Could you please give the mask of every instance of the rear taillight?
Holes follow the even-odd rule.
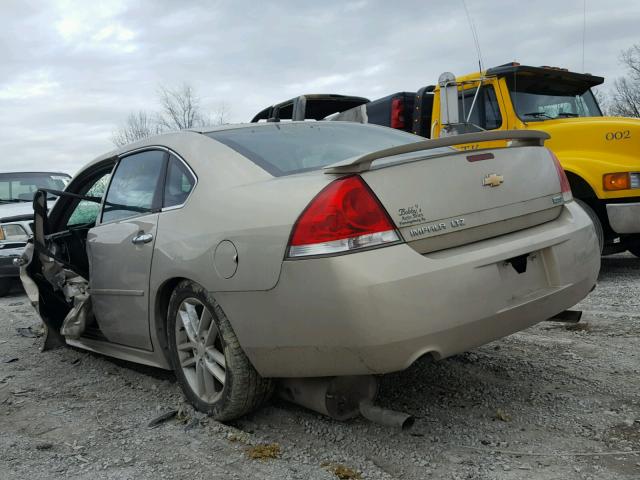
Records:
[[[402,99],[397,98],[392,100],[391,107],[391,116],[390,127],[397,129],[405,129],[404,104]]]
[[[564,202],[568,202],[573,200],[571,189],[567,176],[556,155],[550,150],[548,150],[554,162],[560,183],[561,188],[561,192],[563,197]]]
[[[346,252],[363,248],[378,246],[399,241],[399,237],[390,218],[374,194],[359,176],[351,176],[336,180],[323,189],[310,203],[298,219],[294,226],[290,242],[288,256],[293,258],[314,255],[322,255]]]

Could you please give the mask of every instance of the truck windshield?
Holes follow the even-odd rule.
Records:
[[[540,121],[559,118],[588,117],[602,116],[602,113],[593,94],[588,85],[567,82],[549,81],[545,79],[531,77],[527,78],[519,77],[515,78],[511,76],[507,78],[507,83],[513,104],[517,114],[523,121]]]
[[[19,172],[15,173],[0,173],[0,203],[31,202],[36,191],[41,188],[45,188],[55,190],[63,190],[69,182],[70,178],[67,174],[61,173],[31,172]]]

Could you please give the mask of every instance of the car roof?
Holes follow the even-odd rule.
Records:
[[[204,134],[220,131],[248,128],[267,128],[276,126],[293,125],[320,125],[324,123],[334,125],[345,124],[352,125],[356,125],[367,128],[380,128],[381,126],[374,124],[366,124],[358,122],[344,121],[307,120],[305,121],[293,121],[271,122],[240,123],[236,124],[228,124],[219,126],[211,127],[193,128],[186,131],[189,131]]]
[[[273,127],[278,125],[301,124],[308,124],[316,122],[294,121],[288,121],[286,122],[241,123],[212,126],[195,127],[187,129],[171,131],[148,137],[133,142],[116,148],[101,155],[93,160],[90,164],[116,157],[141,148],[145,148],[151,146],[162,145],[166,139],[178,138],[196,134],[207,134],[211,132],[233,130],[247,128],[264,128]],[[349,123],[353,124],[355,122],[331,122],[332,124],[343,123]]]
[[[136,151],[159,146],[184,148],[190,141],[189,136],[194,140],[207,137],[207,142],[219,144],[223,149],[228,150],[234,155],[242,156],[228,147],[206,135],[213,132],[237,130],[242,129],[272,128],[288,125],[316,125],[329,122],[332,126],[343,124],[365,128],[375,128],[386,129],[387,127],[371,124],[362,124],[357,122],[341,121],[288,121],[280,122],[243,123],[201,127],[169,132],[145,138],[117,148],[103,154],[83,166],[81,172],[99,163],[110,161],[115,162],[119,156],[127,155]]]
[[[210,126],[199,128],[193,128],[188,130],[198,133],[205,134],[212,132],[248,128],[258,128],[271,127],[279,125],[304,124],[316,123],[316,121],[286,121],[284,122],[264,122],[246,123],[228,124],[217,126]],[[337,121],[332,123],[338,123]]]

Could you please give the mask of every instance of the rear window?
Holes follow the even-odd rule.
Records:
[[[226,145],[252,161],[274,176],[281,176],[319,169],[325,166],[353,157],[391,147],[424,140],[424,138],[389,128],[352,123],[322,122],[281,124],[277,123],[260,126],[210,132],[208,136]]]

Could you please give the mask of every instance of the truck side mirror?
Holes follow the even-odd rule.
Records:
[[[460,123],[458,107],[458,89],[454,74],[450,72],[446,72],[441,74],[438,80],[438,83],[440,87],[440,108],[441,124],[444,125],[456,124]]]

